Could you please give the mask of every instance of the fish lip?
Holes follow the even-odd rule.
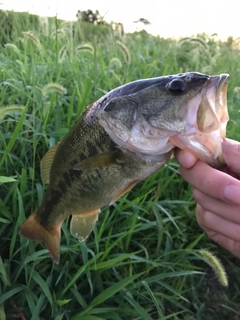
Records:
[[[219,81],[218,86],[222,86],[221,87],[226,84],[228,84],[228,83],[230,76],[230,75],[226,73],[227,74],[223,73],[225,74],[222,74],[218,77],[220,77]]]
[[[207,88],[209,88],[211,86],[215,86],[216,88],[216,102],[220,102],[221,98],[226,98],[227,91],[227,87],[228,83],[230,77],[229,74],[221,74],[217,76],[210,76],[207,82]],[[225,102],[226,102],[226,100],[222,101]]]
[[[225,73],[223,74],[222,74],[214,76],[209,76],[208,81],[209,82],[213,83],[213,84],[218,86],[218,87],[222,88],[223,85],[228,83],[230,77],[229,74]]]
[[[218,83],[216,93],[216,101],[217,103],[222,105],[225,109],[227,105],[227,90],[229,79],[230,78],[229,74],[221,74]]]
[[[230,75],[226,73],[215,76],[210,76],[205,86],[202,91],[202,94],[207,96],[209,99],[209,93],[211,92],[211,88],[213,87],[215,91],[214,95],[215,99],[214,104],[215,102],[215,106],[214,109],[216,114],[219,118],[220,122],[222,122],[222,117],[228,120],[227,101],[227,89],[230,76]]]

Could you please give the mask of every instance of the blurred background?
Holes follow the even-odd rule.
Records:
[[[148,32],[155,35],[159,35],[163,37],[169,37],[190,36],[197,33],[217,34],[221,39],[225,39],[229,36],[238,37],[240,32],[239,5],[238,1],[228,0],[230,1],[209,1],[205,0],[199,1],[184,0],[160,1],[155,0],[141,1],[124,0],[122,1],[113,1],[105,0],[99,1],[95,0],[81,1],[70,0],[66,2],[62,0],[47,0],[40,1],[34,0],[28,1],[6,0],[2,0],[0,9],[6,10],[23,11],[44,16],[54,16],[57,14],[58,18],[68,20],[76,20],[76,14],[78,10],[85,11],[89,9],[95,11],[97,9],[107,22],[115,21],[123,23],[126,32],[131,32],[141,29],[144,24],[144,29]]]

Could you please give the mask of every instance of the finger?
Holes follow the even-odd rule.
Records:
[[[206,231],[206,233],[208,236],[210,238],[215,242],[220,245],[224,248],[226,249],[234,255],[240,258],[240,242],[238,242],[230,238],[224,236],[220,234],[216,234],[215,232],[210,231]]]
[[[240,174],[240,143],[234,140],[226,139],[224,139],[222,143],[223,152],[223,156],[226,163],[229,168],[234,172]]]
[[[234,240],[240,243],[240,225],[227,220],[217,215],[212,212],[205,210],[201,207],[196,209],[196,215],[198,223],[206,232],[212,231],[223,236]]]
[[[196,162],[197,162],[197,158],[190,152],[186,150],[181,150],[177,148],[175,150],[175,157],[178,162],[184,167],[188,169],[189,168],[193,167]]]
[[[197,161],[194,167],[190,168],[191,169],[186,169],[180,166],[179,171],[183,178],[194,187],[198,189],[202,192],[209,195],[210,197],[238,205],[240,205],[240,181],[225,173],[213,168],[206,164],[201,161]]]
[[[217,233],[217,232],[204,227],[199,224],[204,230],[207,235],[214,241],[223,247],[236,256],[240,258],[240,242],[236,241],[230,237],[222,234]],[[196,209],[197,217],[198,217],[204,214],[204,209],[198,205]]]
[[[224,202],[220,200],[217,200],[203,193],[197,189],[193,188],[193,196],[194,198],[197,202],[205,211],[209,211],[214,213],[219,216],[234,223],[236,223],[240,225],[240,207],[235,205]]]

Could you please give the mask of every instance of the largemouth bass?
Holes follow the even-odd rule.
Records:
[[[19,234],[29,239],[43,241],[55,263],[59,263],[60,257],[60,240],[61,226],[65,218],[72,214],[71,225],[71,233],[81,241],[85,240],[91,232],[97,220],[101,208],[110,205],[134,187],[138,183],[160,169],[170,158],[175,147],[191,150],[197,157],[213,166],[217,167],[223,164],[221,144],[221,138],[225,138],[228,115],[226,97],[229,75],[209,76],[194,72],[135,81],[112,90],[90,106],[76,122],[62,141],[50,149],[43,158],[41,165],[41,172],[43,183],[49,184],[41,205],[20,227]]]

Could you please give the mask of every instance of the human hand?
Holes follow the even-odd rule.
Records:
[[[188,151],[177,150],[175,153],[176,158],[180,164],[179,172],[185,180],[193,186],[193,198],[197,201],[196,216],[198,223],[210,238],[228,250],[233,254],[240,257],[240,169],[240,143],[229,139],[225,139],[222,144],[223,152],[223,157],[227,165],[222,172],[211,167],[205,163],[199,160]]]

